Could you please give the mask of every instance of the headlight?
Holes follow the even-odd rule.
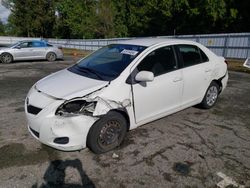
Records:
[[[90,102],[88,102],[84,100],[74,100],[72,101],[68,101],[59,106],[57,110],[56,111],[56,115],[64,116],[79,115],[92,115],[95,109],[96,103],[96,101]]]

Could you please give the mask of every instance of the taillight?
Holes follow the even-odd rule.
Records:
[[[224,62],[228,65],[228,62],[225,60]]]

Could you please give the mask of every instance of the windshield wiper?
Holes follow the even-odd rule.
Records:
[[[82,72],[89,72],[93,74],[99,78],[99,79],[103,80],[103,77],[98,73],[94,70],[86,67],[81,67],[77,65],[77,69]]]

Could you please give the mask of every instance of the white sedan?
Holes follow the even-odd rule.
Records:
[[[95,153],[101,153],[106,152],[120,145],[125,136],[126,132],[139,126],[197,104],[204,108],[208,109],[214,106],[220,93],[225,89],[228,79],[227,65],[225,59],[216,55],[204,46],[196,42],[172,39],[149,38],[151,39],[139,39],[124,41],[119,44],[112,44],[102,48],[82,59],[76,64],[68,68],[52,74],[39,81],[30,89],[25,102],[25,109],[30,133],[41,142],[54,148],[67,151],[80,149],[88,147]]]

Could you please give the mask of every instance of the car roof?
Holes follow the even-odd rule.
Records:
[[[46,41],[42,40],[23,40],[18,42],[41,42],[48,43]]]
[[[152,46],[158,44],[164,43],[167,44],[197,44],[197,43],[192,41],[186,40],[177,39],[171,38],[158,38],[154,37],[156,38],[143,38],[135,39],[125,40],[120,42],[120,41],[117,43],[124,44],[136,45],[145,46],[147,47]]]

